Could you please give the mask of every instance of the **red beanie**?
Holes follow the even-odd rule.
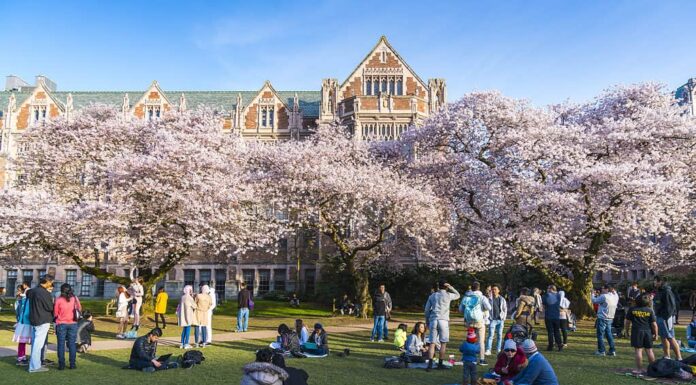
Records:
[[[471,328],[469,328],[467,334],[467,342],[474,343],[477,341],[477,337],[475,331],[475,329]]]

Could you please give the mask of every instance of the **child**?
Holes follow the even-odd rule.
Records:
[[[156,327],[159,328],[159,320],[161,317],[162,325],[162,329],[166,329],[166,321],[164,315],[166,312],[168,298],[168,294],[165,291],[163,286],[158,289],[157,297],[156,295],[154,314],[155,312],[155,319]]]
[[[463,371],[463,385],[476,385],[477,381],[477,377],[476,368],[480,351],[480,347],[478,343],[475,329],[469,327],[467,334],[467,340],[461,344],[459,351],[462,353]]]
[[[691,323],[687,325],[686,331],[687,335],[687,344],[689,348],[696,348],[696,316],[695,314],[692,318],[692,322]]]
[[[403,324],[400,324],[395,332],[394,339],[394,345],[395,345],[397,349],[403,350],[404,348],[405,343],[408,336],[407,333],[407,325],[402,323]]]
[[[15,307],[16,319],[15,331],[13,337],[13,341],[18,343],[17,366],[28,366],[28,361],[26,355],[26,345],[31,342],[32,330],[29,318],[29,310],[28,301],[26,297],[26,288],[22,285],[18,285],[17,287]]]
[[[77,351],[81,353],[87,353],[87,352],[91,345],[91,335],[95,330],[93,320],[93,316],[89,310],[85,310],[82,315],[82,317],[78,323],[77,336],[76,343],[77,347]]]

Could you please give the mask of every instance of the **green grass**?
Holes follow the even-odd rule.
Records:
[[[244,364],[253,361],[255,349],[267,346],[268,341],[243,341],[239,342],[224,342],[204,350],[207,359],[203,365],[190,371],[176,370],[147,374],[119,369],[126,363],[129,353],[127,349],[94,352],[78,358],[78,369],[74,371],[56,371],[30,375],[21,368],[15,367],[13,358],[0,359],[0,371],[3,385],[24,384],[31,382],[48,382],[60,384],[122,384],[146,381],[165,384],[238,384],[242,375],[241,368]],[[388,370],[381,367],[383,357],[396,354],[391,344],[370,343],[368,334],[363,332],[345,334],[330,334],[330,344],[334,352],[349,347],[353,353],[347,359],[332,355],[325,359],[289,359],[287,365],[304,368],[310,375],[310,384],[358,384],[362,385],[385,384],[449,384],[461,381],[461,367],[451,370],[428,373],[421,370]],[[612,368],[633,367],[633,352],[625,339],[617,340],[617,357],[592,357],[596,344],[591,322],[583,322],[580,331],[569,334],[569,347],[562,352],[544,352],[555,369],[562,385],[644,384],[641,380],[612,374]],[[320,319],[329,325],[355,323],[355,318],[325,318],[330,315],[327,310],[313,308],[289,309],[285,304],[260,301],[257,310],[257,316],[251,319],[251,325],[257,328],[275,328],[281,319],[288,320],[300,317],[310,320]],[[453,344],[449,350],[454,352],[464,336],[464,328],[459,320],[453,317]],[[231,316],[217,316],[226,326],[216,323],[216,328],[223,332],[231,331]],[[158,353],[182,353],[174,347],[161,346]],[[546,337],[540,332],[538,345],[543,348],[546,344]],[[168,335],[176,335],[180,331],[178,327],[167,328]],[[685,329],[679,328],[679,336],[683,336]],[[8,315],[2,315],[0,319],[6,320]],[[230,315],[231,309],[222,310]],[[661,351],[656,351],[658,357],[662,356]],[[389,324],[394,329],[396,321]]]

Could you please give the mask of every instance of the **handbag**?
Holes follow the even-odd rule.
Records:
[[[73,319],[76,323],[78,321],[82,318],[82,314],[81,310],[77,307],[78,302],[76,297],[73,297],[74,304],[73,313]]]
[[[253,311],[254,309],[254,301],[250,298],[248,301],[248,307],[250,311]]]

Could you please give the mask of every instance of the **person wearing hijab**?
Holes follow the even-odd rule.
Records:
[[[182,329],[180,349],[190,349],[192,348],[189,342],[191,326],[197,324],[196,315],[196,304],[193,297],[193,289],[191,285],[186,285],[183,290],[183,294],[180,301],[177,311],[178,324]]]
[[[207,284],[201,287],[201,292],[195,296],[196,310],[195,310],[197,322],[196,321],[195,336],[195,341],[196,347],[205,347],[207,342],[207,329],[209,325],[209,311],[211,307],[212,300],[209,294],[210,289]],[[202,334],[200,339],[198,334]]]
[[[214,284],[209,285],[204,285],[204,287],[208,287],[208,293],[211,299],[211,305],[208,311],[207,326],[207,338],[205,342],[208,345],[212,343],[212,318],[214,309],[217,307],[217,295],[214,288]]]

